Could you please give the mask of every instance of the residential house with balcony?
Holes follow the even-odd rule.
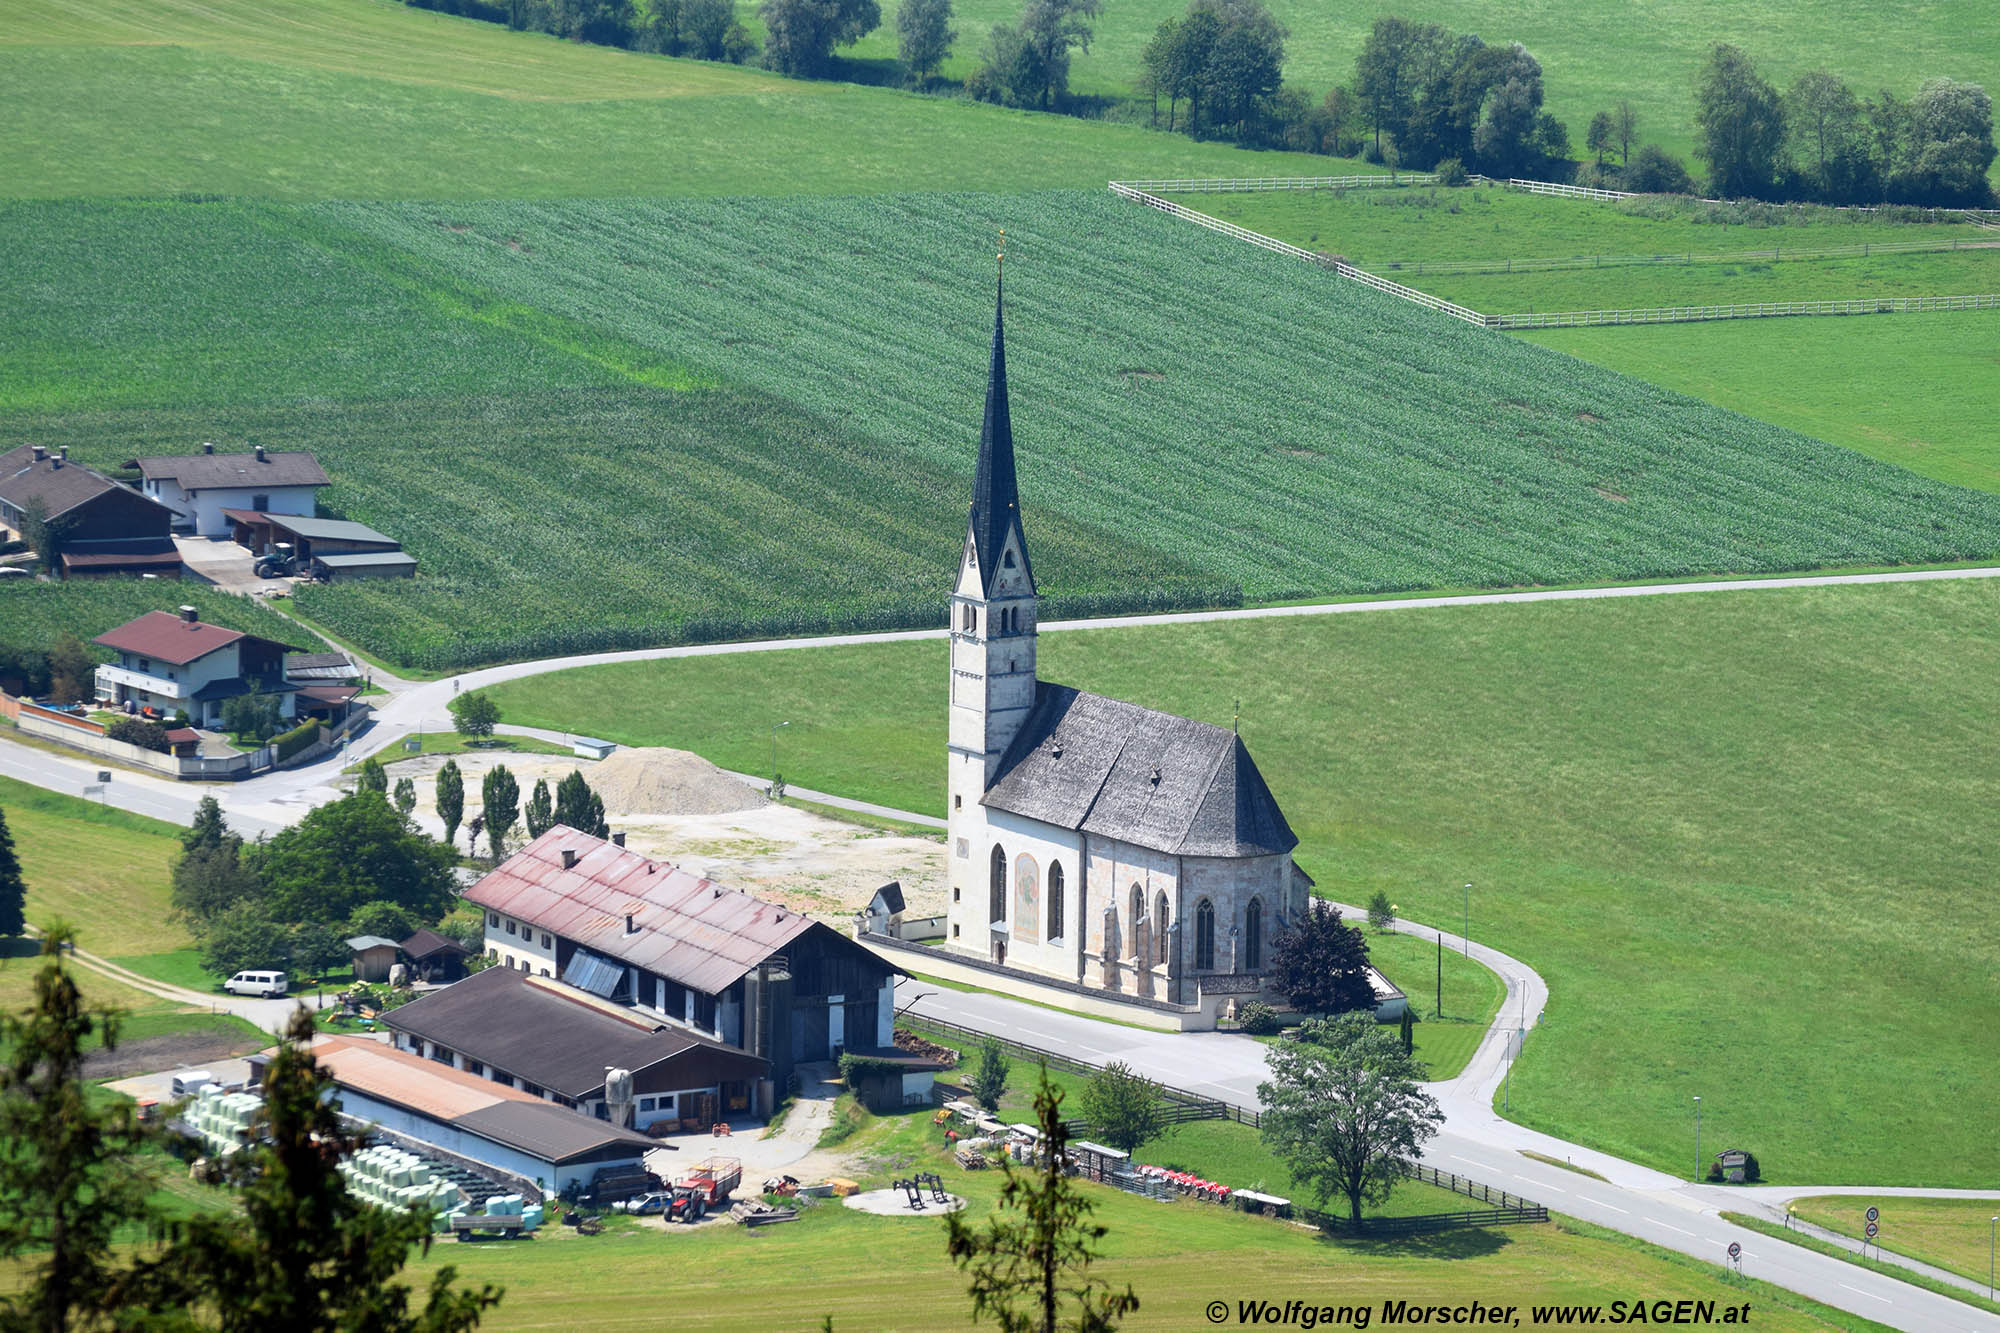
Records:
[[[176,526],[205,537],[229,537],[235,528],[229,510],[311,517],[316,512],[316,490],[332,483],[311,452],[270,451],[259,445],[249,453],[216,453],[213,444],[204,443],[199,454],[134,458],[124,465],[139,470],[146,495],[172,510]]]
[[[150,612],[95,638],[94,642],[117,653],[117,660],[96,669],[96,696],[103,706],[169,718],[177,711],[185,711],[195,726],[212,727],[220,724],[222,704],[255,688],[280,697],[280,716],[297,717],[299,686],[285,678],[284,655],[296,647],[200,620],[196,607],[182,606],[178,615],[162,611]]]

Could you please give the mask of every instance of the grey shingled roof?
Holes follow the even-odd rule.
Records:
[[[261,461],[254,452],[145,457],[129,460],[125,466],[138,468],[145,479],[174,479],[186,492],[206,489],[266,486],[323,486],[332,484],[312,453],[303,451],[267,451]]]
[[[44,507],[47,517],[53,519],[110,491],[131,490],[87,467],[52,454],[40,460],[33,458],[33,446],[22,446],[0,454],[0,498],[25,511],[30,504],[39,503]]]
[[[554,1105],[512,1101],[505,1101],[456,1117],[453,1126],[557,1165],[589,1155],[603,1148],[621,1147],[631,1149],[635,1157],[662,1145],[644,1136]]]
[[[982,804],[1041,822],[1176,855],[1239,857],[1289,852],[1298,842],[1240,738],[1229,730],[1048,682],[1040,682],[1033,711],[1004,757]]]
[[[383,1025],[430,1041],[576,1100],[594,1096],[603,1088],[607,1066],[628,1069],[637,1074],[668,1061],[687,1070],[687,1087],[762,1077],[769,1065],[760,1057],[653,1019],[640,1011],[614,1008],[550,979],[539,979],[507,967],[489,967],[464,980],[382,1013]]]

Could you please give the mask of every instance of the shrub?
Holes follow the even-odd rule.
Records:
[[[1275,1008],[1263,1001],[1250,1001],[1239,1010],[1238,1026],[1241,1031],[1252,1036],[1271,1035],[1281,1028]]]
[[[1694,194],[1694,183],[1683,162],[1653,145],[1645,145],[1636,151],[1622,173],[1623,189],[1640,193],[1671,194]]]
[[[109,738],[125,742],[153,752],[168,753],[170,748],[166,730],[157,724],[140,718],[124,717],[111,722],[106,733]]]
[[[279,735],[270,742],[274,750],[276,762],[283,762],[306,748],[317,740],[321,724],[315,719],[303,722],[294,728]]]
[[[1395,905],[1390,902],[1385,891],[1377,890],[1369,901],[1367,912],[1370,925],[1379,932],[1389,930],[1396,920]]]
[[[1449,158],[1439,163],[1435,169],[1439,185],[1451,187],[1467,186],[1469,179],[1468,172],[1461,160],[1457,158]]]
[[[977,1063],[972,1074],[970,1089],[975,1100],[989,1111],[996,1111],[1007,1086],[1010,1063],[997,1040],[989,1039],[981,1046]]]

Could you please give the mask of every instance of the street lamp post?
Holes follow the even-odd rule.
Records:
[[[1696,1168],[1694,1178],[1698,1182],[1701,1178],[1700,1122],[1701,1108],[1701,1097],[1696,1095],[1693,1099],[1695,1114],[1695,1139],[1696,1155],[1695,1164]]]
[[[1464,929],[1462,935],[1464,946],[1463,952],[1469,957],[1469,894],[1472,886],[1469,882],[1464,885]]]
[[[783,727],[790,725],[789,721],[783,721],[773,725],[771,729],[771,760],[772,784],[775,789],[778,778],[777,743],[777,732]]]
[[[1994,1241],[1996,1228],[2000,1228],[2000,1216],[1990,1217],[1989,1230],[1989,1300],[1993,1299],[1995,1286],[1994,1277]]]

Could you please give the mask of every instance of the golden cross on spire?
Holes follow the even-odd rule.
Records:
[[[1004,260],[1005,232],[1003,227],[999,232],[999,252],[996,258],[996,267],[1004,267]]]

